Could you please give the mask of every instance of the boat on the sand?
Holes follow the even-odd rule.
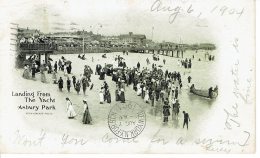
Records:
[[[190,88],[190,92],[194,94],[199,96],[208,98],[212,99],[217,97],[218,95],[218,90],[216,89],[212,90],[210,94],[209,90],[204,90],[196,89],[193,83]]]

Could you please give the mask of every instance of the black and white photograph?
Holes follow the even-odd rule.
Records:
[[[255,0],[247,0],[105,0],[19,0],[9,1],[0,1],[1,25],[0,39],[1,43],[1,73],[0,84],[1,88],[0,121],[0,153],[91,154],[232,154],[251,154],[255,152],[256,137],[255,70]]]

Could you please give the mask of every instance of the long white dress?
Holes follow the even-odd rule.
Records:
[[[100,103],[103,103],[104,101],[104,95],[102,91],[99,92]]]
[[[172,105],[176,103],[176,99],[174,98],[172,98],[172,102],[171,100]]]
[[[67,69],[67,65],[64,65],[64,76],[67,77],[68,77]]]
[[[68,118],[74,118],[76,115],[76,113],[72,105],[71,101],[68,100],[67,103],[67,114]]]
[[[140,96],[142,92],[142,90],[139,83],[137,85],[137,95]]]
[[[24,68],[23,76],[25,79],[29,79],[30,78],[30,74],[29,69],[26,65]]]
[[[146,102],[150,101],[149,100],[149,90],[146,90],[144,100]]]
[[[41,82],[46,83],[46,80],[45,71],[42,71],[41,74]]]

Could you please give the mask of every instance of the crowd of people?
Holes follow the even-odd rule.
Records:
[[[40,59],[36,54],[29,56],[30,62],[25,65],[22,77],[26,79],[31,79],[36,80],[36,74],[39,73],[41,82],[46,83],[47,83],[46,74],[46,73],[51,74],[52,74],[52,83],[58,85],[58,88],[60,92],[62,92],[64,87],[66,86],[68,92],[71,92],[71,88],[72,86],[78,95],[79,95],[82,88],[83,95],[86,95],[86,91],[87,87],[90,87],[90,91],[94,86],[93,82],[90,86],[91,78],[92,73],[93,75],[93,71],[90,66],[86,65],[84,66],[84,70],[82,74],[81,73],[79,77],[74,76],[73,74],[71,78],[69,77],[72,71],[72,62],[68,60],[64,57],[62,56],[59,60],[54,62],[54,64],[51,64],[52,59],[51,59],[46,62],[44,60],[41,62],[39,61]],[[66,98],[67,104],[67,115],[69,119],[76,117],[76,112],[75,112],[72,104],[69,98]],[[90,124],[91,120],[92,120],[88,110],[87,101],[85,100],[83,101],[84,105],[84,114],[83,123],[88,124]],[[57,73],[59,72],[57,71],[62,72],[63,76],[61,75],[58,80]]]
[[[163,122],[166,123],[168,122],[168,118],[170,115],[170,108],[172,108],[173,119],[178,119],[178,116],[180,108],[180,104],[178,98],[180,92],[182,87],[182,81],[181,74],[175,71],[170,73],[168,70],[164,71],[153,63],[152,65],[152,69],[145,68],[141,68],[139,61],[136,66],[132,68],[126,67],[113,72],[112,79],[116,84],[116,88],[115,92],[116,96],[116,101],[120,101],[125,102],[125,86],[132,85],[135,92],[136,90],[136,95],[141,97],[145,103],[151,104],[152,107],[155,106],[155,102],[163,105],[162,112],[164,116]]]
[[[105,64],[103,67],[99,64],[96,65],[95,75],[99,75],[99,79],[104,81],[97,95],[99,98],[99,103],[102,104],[106,103],[111,104],[112,101],[111,96],[111,91],[107,82],[106,81],[106,76],[111,76],[112,81],[114,81],[116,85],[114,96],[116,102],[126,103],[126,87],[132,86],[133,91],[135,91],[136,95],[142,99],[146,104],[150,104],[153,108],[157,106],[161,107],[161,112],[163,116],[163,123],[166,124],[169,122],[169,117],[171,116],[172,120],[178,120],[181,107],[179,96],[181,93],[183,85],[183,79],[180,72],[174,71],[163,70],[159,64],[159,66],[152,62],[152,68],[142,67],[139,61],[135,67],[128,67],[123,57],[117,55],[114,60],[118,63],[117,68],[113,68],[110,64]],[[27,79],[34,78],[38,68],[40,73],[42,82],[46,83],[46,78],[45,73],[52,74],[52,78],[53,84],[58,84],[58,88],[61,93],[66,85],[67,92],[71,92],[73,88],[78,95],[81,94],[86,95],[86,90],[89,86],[90,91],[95,84],[91,83],[91,78],[93,71],[90,66],[86,65],[85,64],[83,73],[78,76],[74,75],[70,75],[72,71],[72,62],[63,57],[52,64],[51,61],[43,61],[39,66],[37,63],[37,56],[32,58],[32,65],[26,65],[24,70],[23,77]],[[89,111],[87,101],[83,100],[84,114],[82,122],[86,124],[90,124],[92,120]],[[67,104],[67,110],[68,118],[75,118],[77,115],[69,98],[66,98]],[[192,66],[192,59],[180,60],[181,66],[190,70]],[[184,117],[183,128],[186,126],[188,130],[188,122],[190,121],[190,117],[186,110],[182,112]],[[63,76],[57,77],[58,71],[63,72]],[[191,76],[188,76],[188,84],[191,84]],[[146,62],[148,66],[151,63],[147,57]],[[164,59],[163,63],[165,64],[166,60]]]
[[[21,37],[19,40],[19,44],[54,44],[55,42],[55,41],[50,39],[43,35],[40,35],[34,36],[33,35],[29,37]]]
[[[192,61],[193,60],[189,59],[186,58],[185,60],[181,60],[180,63],[181,67],[184,67],[186,69],[191,69],[192,67]]]

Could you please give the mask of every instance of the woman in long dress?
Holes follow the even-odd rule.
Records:
[[[76,84],[75,91],[76,89],[77,94],[79,94],[81,86],[80,81],[79,79]]]
[[[104,98],[103,87],[102,87],[99,93],[100,103],[101,104],[105,103],[104,102]]]
[[[163,115],[164,117],[163,122],[166,123],[168,122],[168,118],[170,115],[170,110],[168,110],[172,107],[169,106],[167,101],[164,102],[163,111]]]
[[[58,81],[58,86],[60,91],[62,91],[63,87],[63,80],[61,76],[60,79]]]
[[[65,62],[64,64],[64,76],[67,77],[68,77],[67,66]]]
[[[180,105],[177,99],[176,102],[173,107],[173,111],[175,116],[175,120],[179,119],[178,118],[179,111],[180,109]]]
[[[115,97],[116,101],[119,101],[120,100],[119,93],[118,87],[115,91]]]
[[[83,77],[82,82],[83,93],[85,96],[86,92],[87,84],[87,80],[88,79],[84,78]]]
[[[42,65],[40,69],[41,77],[41,82],[46,83],[45,69],[46,68]]]
[[[83,124],[91,124],[92,119],[90,114],[89,111],[87,102],[84,98],[83,102],[84,106],[84,110],[83,113],[84,111],[83,117],[83,121],[82,119]]]
[[[111,95],[109,90],[107,90],[107,103],[111,103]]]
[[[23,77],[26,79],[30,79],[30,76],[29,67],[27,66],[24,67]]]
[[[121,91],[120,95],[120,99],[121,103],[125,103],[125,93],[123,88],[121,88],[120,93]]]
[[[155,95],[155,91],[152,91],[150,98],[152,107],[154,106]]]
[[[147,103],[149,103],[149,90],[147,89],[145,93],[144,101]]]
[[[52,75],[53,84],[57,84],[57,75],[55,74],[57,74],[55,70],[54,72],[53,70]]]
[[[72,103],[69,98],[66,98],[67,104],[67,116],[69,119],[73,119],[76,115],[76,113],[73,107]]]
[[[138,83],[137,86],[137,96],[140,96],[142,93],[142,89],[140,85],[140,83]]]

